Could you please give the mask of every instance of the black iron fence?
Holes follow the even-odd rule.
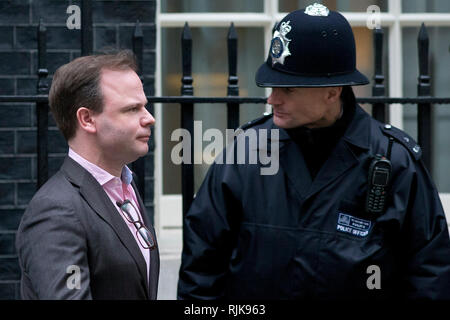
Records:
[[[450,104],[450,97],[439,98],[431,96],[429,68],[429,40],[425,25],[421,25],[418,38],[419,71],[417,97],[401,98],[386,97],[383,71],[382,67],[383,47],[383,30],[379,29],[374,29],[374,48],[375,52],[374,67],[375,72],[372,93],[373,97],[355,98],[358,103],[372,104],[372,116],[382,122],[388,123],[388,105],[393,104],[418,104],[417,120],[418,134],[418,143],[422,146],[423,160],[428,169],[432,172],[431,148],[432,144],[431,133],[432,104]],[[237,73],[237,39],[233,24],[229,27],[228,38],[228,63],[229,68],[227,97],[193,97],[192,76],[192,65],[191,61],[192,55],[192,39],[189,27],[186,22],[182,34],[182,61],[183,71],[181,93],[183,97],[153,97],[148,101],[168,103],[181,103],[182,117],[181,126],[189,131],[192,140],[194,139],[193,124],[193,104],[198,103],[227,103],[227,128],[236,129],[239,121],[239,105],[249,103],[260,103],[265,104],[267,99],[260,97],[237,97],[239,91]],[[193,164],[182,164],[182,182],[183,214],[186,214],[193,200],[194,191],[193,170]],[[193,150],[191,149],[191,157],[193,157]]]
[[[388,105],[393,104],[418,104],[417,122],[418,130],[418,141],[423,151],[423,159],[427,167],[432,171],[431,152],[431,117],[433,104],[450,104],[450,98],[443,98],[431,97],[429,66],[429,42],[426,28],[423,23],[418,36],[419,71],[417,97],[403,98],[393,98],[385,96],[385,91],[384,77],[382,69],[383,33],[381,29],[375,29],[374,36],[375,57],[374,61],[375,71],[372,97],[356,98],[358,103],[372,104],[372,116],[381,122],[388,122]],[[181,39],[182,47],[182,63],[181,96],[163,96],[159,97],[151,96],[147,97],[149,103],[179,103],[181,107],[181,127],[188,130],[194,140],[193,118],[194,104],[208,103],[227,104],[227,128],[236,129],[239,125],[239,105],[252,103],[266,104],[266,97],[239,97],[239,90],[237,72],[237,37],[233,23],[229,29],[227,41],[228,47],[228,85],[226,97],[194,97],[192,71],[192,39],[190,29],[186,22],[183,30]],[[48,71],[46,67],[46,29],[42,20],[38,28],[38,66],[37,95],[0,95],[0,102],[29,102],[36,103],[37,123],[37,154],[38,164],[37,185],[38,189],[48,178],[48,89]],[[92,10],[90,1],[82,0],[81,51],[83,55],[93,54],[93,45]],[[182,164],[182,183],[183,215],[185,215],[193,200],[194,188],[193,144],[191,144],[191,162]],[[143,33],[137,21],[133,38],[133,51],[136,56],[140,72],[142,72],[143,50]],[[137,184],[141,195],[145,197],[144,182],[145,163],[143,157],[131,165],[138,178]]]

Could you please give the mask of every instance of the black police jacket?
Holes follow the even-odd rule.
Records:
[[[262,163],[251,164],[247,158],[245,164],[212,164],[184,221],[184,244],[178,284],[178,299],[280,299],[411,298],[450,299],[450,243],[447,223],[437,191],[421,159],[421,151],[413,139],[400,130],[376,121],[357,105],[355,114],[350,124],[328,159],[312,181],[300,150],[283,129],[279,129],[279,170],[273,175],[261,175]],[[368,214],[365,209],[369,166],[374,154],[386,155],[390,136],[394,139],[391,156],[392,174],[385,210],[382,214]],[[262,138],[259,129],[277,129],[269,115],[248,125],[243,129],[257,129],[258,137]],[[241,134],[225,152],[235,150]],[[267,133],[269,145],[275,143]]]

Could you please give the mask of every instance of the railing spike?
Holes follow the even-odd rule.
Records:
[[[428,55],[429,45],[429,39],[428,35],[427,30],[424,23],[422,23],[419,33],[418,38],[418,46],[419,68],[419,72],[420,76],[428,75],[428,59],[429,53]],[[421,79],[425,81],[429,80],[430,79],[424,78],[425,79]]]
[[[234,24],[232,21],[228,30],[228,32],[227,39],[231,40],[235,40],[236,39],[237,41],[237,34],[235,29]]]
[[[187,22],[185,22],[185,24],[183,28],[182,37],[183,40],[192,40],[192,37],[190,28]]]
[[[142,29],[140,25],[140,21],[138,20],[137,19],[136,23],[133,37],[137,38],[141,38],[143,37],[143,33]]]

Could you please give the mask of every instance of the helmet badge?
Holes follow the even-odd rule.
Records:
[[[291,26],[289,25],[290,21],[282,22],[279,30],[275,31],[271,44],[270,52],[272,59],[272,67],[276,63],[284,64],[284,59],[291,54],[288,47],[291,40],[286,37],[286,34],[291,31]]]
[[[312,5],[310,5],[305,9],[304,13],[311,16],[328,16],[329,14],[329,9],[323,5],[322,4],[315,3]]]

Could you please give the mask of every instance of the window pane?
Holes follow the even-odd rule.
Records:
[[[303,0],[279,0],[279,12],[289,12],[307,7],[309,5],[313,4],[314,2],[321,3],[329,9],[334,11],[349,12],[366,12],[368,7],[371,5],[378,5],[381,11],[387,11],[388,5],[388,0],[363,0],[359,1],[353,0],[325,0],[321,1]]]
[[[432,148],[433,170],[433,178],[437,185],[439,192],[450,192],[450,183],[448,165],[450,162],[450,136],[447,134],[450,129],[450,105],[432,105],[433,116],[432,117]],[[431,96],[449,97],[448,85],[449,81],[448,70],[450,70],[449,47],[450,31],[450,27],[430,27],[426,29],[429,37],[431,88]],[[403,45],[403,93],[405,97],[412,97],[417,96],[417,85],[419,76],[417,39],[420,28],[416,27],[408,27],[402,29]],[[417,105],[405,105],[403,113],[404,115],[404,128],[411,136],[417,139]]]
[[[446,0],[429,0],[425,1],[421,0],[409,0],[407,1],[402,1],[402,8],[403,12],[408,13],[426,12],[443,13],[450,13],[450,1]]]
[[[191,28],[193,42],[192,49],[193,67],[192,65],[194,93],[195,96],[226,96],[227,92],[228,78],[227,39],[228,28],[202,28]],[[264,89],[255,86],[254,76],[257,69],[264,59],[264,30],[260,28],[236,28],[238,39],[238,64],[239,92],[240,96],[264,96]],[[181,165],[175,165],[171,159],[172,148],[179,143],[170,141],[172,132],[179,127],[181,123],[180,106],[176,104],[164,104],[162,108],[163,174],[163,194],[181,194]],[[162,60],[162,95],[180,95],[181,79],[181,47],[180,43],[182,28],[162,28],[161,36]],[[194,108],[194,120],[202,120],[202,132],[213,127],[219,129],[225,138],[227,112],[225,104],[196,104]],[[262,116],[265,107],[262,103],[258,105],[244,104],[240,106],[240,125],[252,119]],[[201,165],[195,165],[195,191],[199,187],[209,166],[205,163]],[[204,148],[213,142],[206,141],[202,143]]]
[[[263,7],[264,5],[263,0],[254,0],[250,1],[234,0],[229,0],[225,1],[219,0],[161,0],[161,13],[171,13],[194,12],[263,12],[264,8]]]

